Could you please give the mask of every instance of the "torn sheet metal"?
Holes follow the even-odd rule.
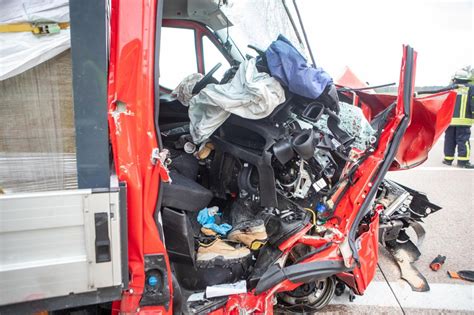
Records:
[[[209,138],[216,129],[223,124],[228,117],[232,114],[249,119],[261,119],[270,115],[277,106],[285,101],[285,97],[284,90],[278,81],[266,73],[260,72],[259,73],[255,65],[256,59],[242,62],[232,81],[226,84],[219,85],[215,84],[209,84],[189,101],[190,130],[194,143],[200,143]]]
[[[430,290],[429,284],[426,279],[414,265],[413,263],[418,260],[421,255],[421,253],[414,243],[409,240],[403,243],[397,242],[392,242],[387,244],[387,248],[391,254],[395,259],[400,269],[401,274],[401,278],[405,280],[409,284],[413,291],[420,292],[425,292]]]
[[[351,263],[353,256],[352,250],[351,249],[349,245],[348,238],[345,238],[344,240],[339,246],[340,251],[342,256],[343,256],[344,264],[347,268],[351,267]]]

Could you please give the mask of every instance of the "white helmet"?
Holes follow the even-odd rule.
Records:
[[[454,80],[466,80],[466,81],[470,80],[470,76],[471,76],[469,72],[468,71],[464,69],[459,69],[461,70],[457,70],[453,77]]]

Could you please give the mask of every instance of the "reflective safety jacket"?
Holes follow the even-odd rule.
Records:
[[[469,84],[467,85],[459,85],[459,89],[456,89],[457,95],[455,107],[451,124],[453,126],[471,126],[474,121],[474,103],[473,99],[474,97],[474,86]]]

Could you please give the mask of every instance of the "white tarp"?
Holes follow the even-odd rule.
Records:
[[[209,138],[216,129],[223,124],[231,114],[235,114],[241,117],[249,119],[261,119],[271,114],[276,107],[285,101],[285,95],[284,90],[278,81],[266,73],[258,72],[255,66],[255,59],[242,62],[232,81],[226,84],[210,84],[196,95],[189,102],[190,131],[195,143],[200,143]]]
[[[70,48],[70,31],[67,29],[56,34],[44,35],[35,35],[30,32],[0,33],[0,80],[4,80],[19,74],[54,57],[64,51]],[[0,24],[43,22],[69,22],[69,0],[0,0]]]

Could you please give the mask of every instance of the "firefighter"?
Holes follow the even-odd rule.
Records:
[[[474,168],[474,165],[470,163],[470,153],[471,149],[470,144],[471,127],[473,123],[474,115],[474,103],[473,99],[474,95],[474,86],[468,82],[471,78],[471,74],[467,71],[463,69],[457,71],[453,78],[453,83],[457,85],[457,95],[455,107],[451,123],[445,133],[444,154],[444,158],[443,163],[451,166],[455,158],[455,151],[457,146],[457,166],[470,169]]]

